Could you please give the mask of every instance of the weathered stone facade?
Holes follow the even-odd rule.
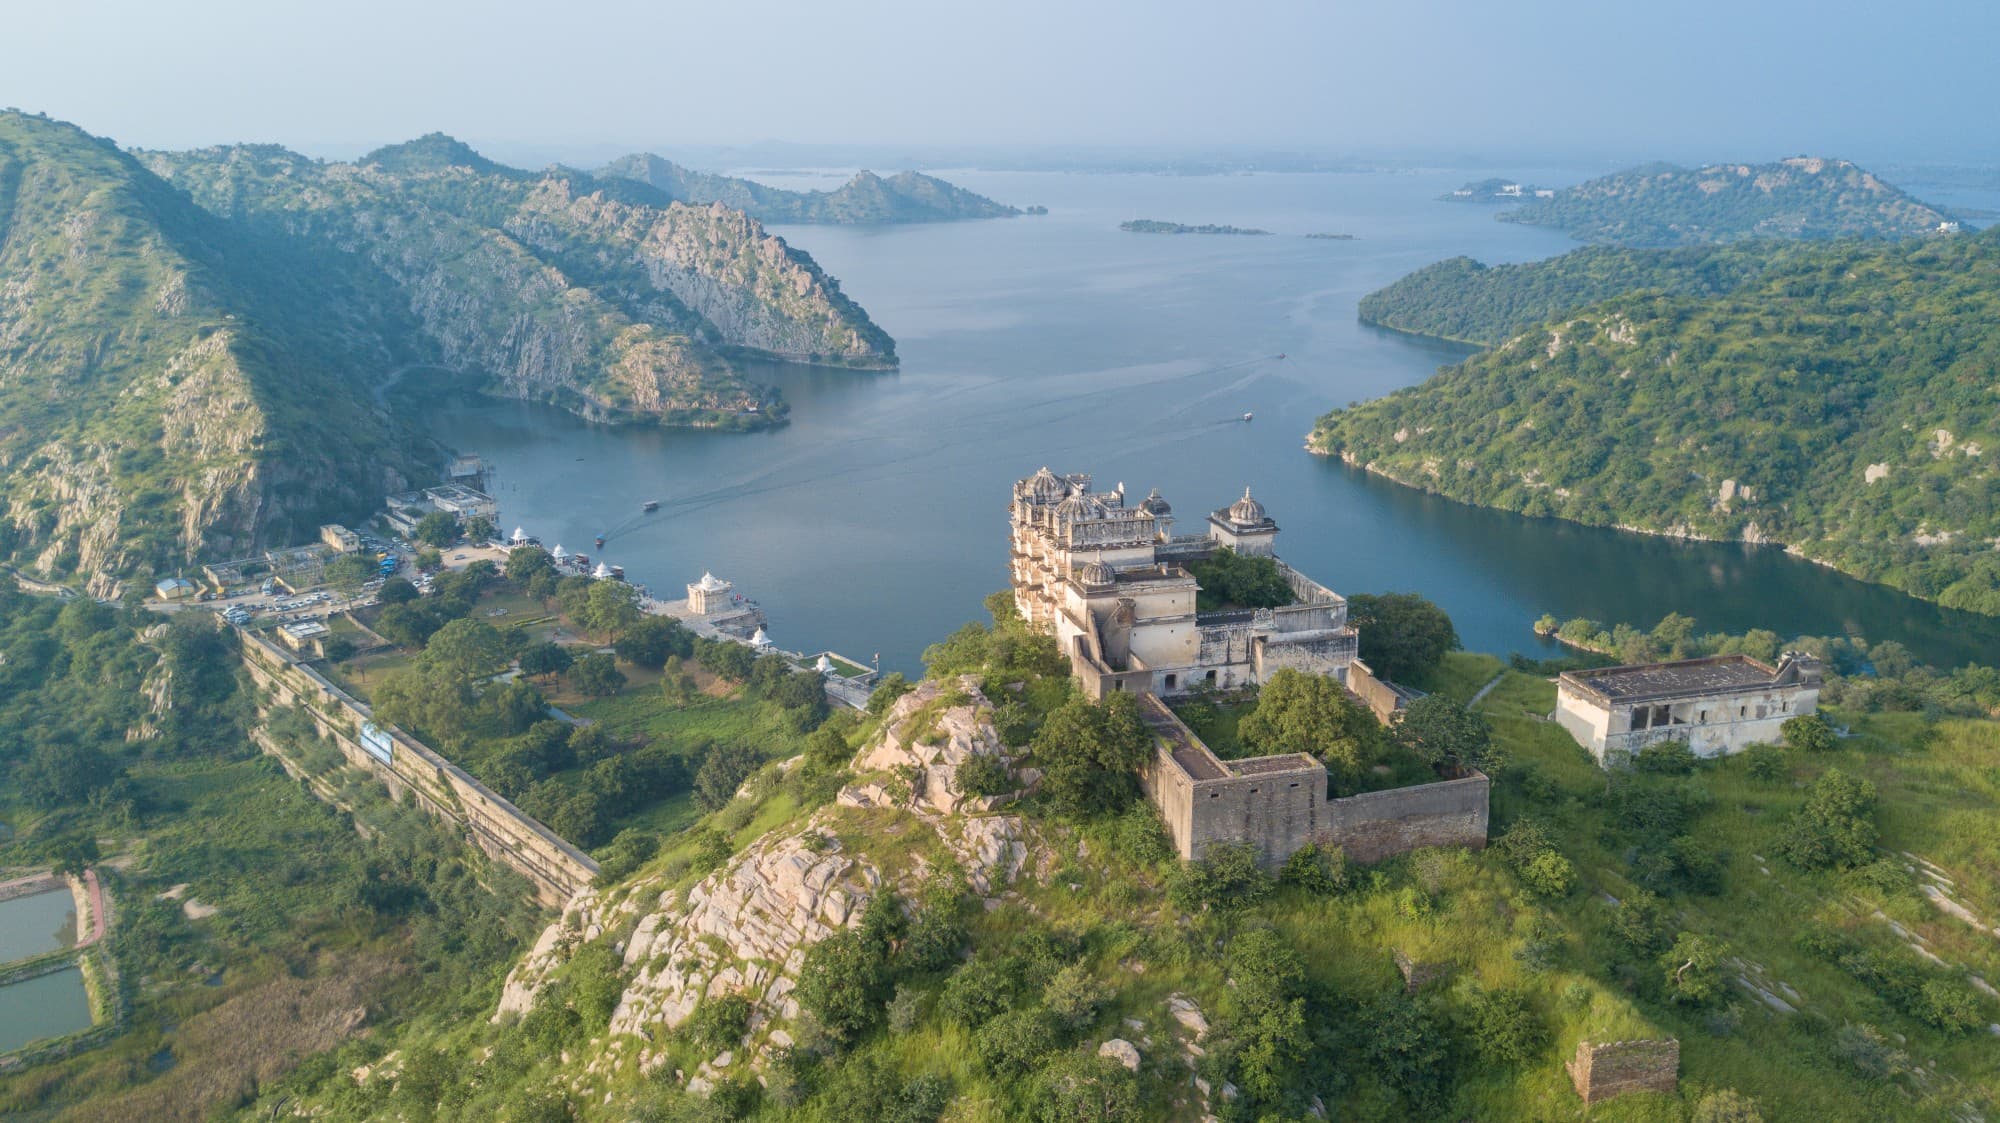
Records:
[[[1588,1106],[1628,1093],[1644,1091],[1673,1095],[1678,1091],[1679,1042],[1672,1038],[1663,1040],[1635,1040],[1603,1043],[1579,1042],[1576,1056],[1565,1065],[1579,1095]]]
[[[1779,741],[1784,720],[1815,712],[1822,677],[1820,664],[1810,656],[1787,654],[1776,667],[1741,655],[1565,672],[1559,679],[1556,721],[1604,764],[1618,761],[1649,745],[1672,740],[1686,741],[1700,757],[1735,753],[1753,743]]]
[[[255,684],[275,701],[301,708],[350,763],[376,776],[397,799],[411,792],[428,814],[463,825],[472,841],[491,857],[522,874],[533,884],[539,901],[557,909],[591,884],[599,864],[437,753],[394,727],[375,725],[371,709],[350,696],[312,669],[258,634],[237,629],[244,664]],[[293,765],[277,742],[259,734],[260,747]]]
[[[1278,526],[1249,492],[1229,507],[1210,513],[1203,535],[1174,535],[1172,508],[1155,492],[1130,507],[1122,484],[1111,492],[1094,492],[1089,474],[1058,476],[1046,468],[1015,485],[1012,506],[1012,582],[1017,608],[1028,622],[1055,635],[1084,692],[1095,699],[1116,691],[1177,695],[1205,686],[1226,690],[1260,683],[1277,670],[1288,667],[1344,680],[1359,643],[1343,598],[1277,560],[1293,594],[1293,603],[1279,607],[1201,612],[1196,607],[1197,582],[1186,566],[1226,547],[1245,555],[1273,557]]]
[[[1158,738],[1154,760],[1141,774],[1142,788],[1159,811],[1179,856],[1198,861],[1217,842],[1249,842],[1257,846],[1265,865],[1274,868],[1307,844],[1341,847],[1352,861],[1372,862],[1426,846],[1484,847],[1487,837],[1490,780],[1477,770],[1461,778],[1328,800],[1327,769],[1311,755],[1295,754],[1227,761],[1219,759],[1155,696],[1141,699],[1141,714]]]

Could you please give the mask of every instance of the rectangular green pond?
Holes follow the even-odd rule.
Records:
[[[38,1040],[60,1036],[88,1028],[92,1023],[87,993],[80,969],[70,966],[48,974],[0,987],[0,1053],[6,1053]]]
[[[0,965],[73,945],[76,937],[76,920],[74,899],[68,887],[59,887],[48,891],[0,902]]]

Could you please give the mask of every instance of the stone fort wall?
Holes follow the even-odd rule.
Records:
[[[1341,847],[1352,861],[1374,862],[1418,848],[1442,846],[1484,847],[1487,839],[1490,780],[1477,770],[1461,778],[1328,800],[1325,768],[1310,757],[1277,757],[1221,762],[1154,696],[1141,699],[1142,715],[1161,738],[1151,764],[1141,772],[1142,789],[1160,813],[1178,855],[1185,860],[1198,860],[1217,842],[1249,842],[1257,847],[1266,867],[1275,868],[1308,843]]]
[[[255,683],[277,701],[303,709],[350,763],[378,778],[398,800],[412,792],[423,809],[434,816],[460,825],[484,853],[527,877],[543,905],[558,909],[591,883],[599,867],[591,858],[425,745],[387,725],[381,728],[394,745],[387,763],[363,746],[360,737],[361,724],[372,721],[372,711],[290,654],[259,635],[238,629],[243,662]],[[269,737],[258,737],[259,745],[297,771],[297,767]]]

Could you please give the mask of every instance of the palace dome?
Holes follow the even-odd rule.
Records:
[[[1264,522],[1268,518],[1266,510],[1262,504],[1251,496],[1250,488],[1246,487],[1244,495],[1228,509],[1228,516],[1232,522],[1240,524],[1252,524]]]
[[[1029,479],[1029,491],[1031,498],[1039,502],[1052,502],[1062,499],[1068,492],[1068,485],[1051,471],[1048,467],[1044,466]]]
[[[1156,517],[1172,514],[1172,508],[1161,496],[1158,488],[1152,488],[1148,496],[1139,505],[1141,510]]]
[[[1073,495],[1056,505],[1054,512],[1057,519],[1067,521],[1102,518],[1105,512],[1101,504],[1086,496]]]
[[[1111,567],[1100,561],[1092,561],[1077,569],[1077,578],[1081,584],[1091,587],[1107,587],[1116,583],[1116,576]]]

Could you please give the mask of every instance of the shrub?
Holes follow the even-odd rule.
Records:
[[[1794,815],[1777,844],[1779,852],[1800,869],[1848,868],[1866,863],[1873,855],[1877,832],[1872,819],[1876,798],[1874,786],[1865,779],[1852,777],[1831,768],[1813,783],[1806,804]]]
[[[1837,740],[1830,725],[1817,714],[1795,716],[1784,721],[1781,726],[1781,732],[1787,745],[1809,752],[1822,752],[1831,750],[1837,746]]]
[[[1531,892],[1544,897],[1557,898],[1567,895],[1574,885],[1575,871],[1568,859],[1552,849],[1540,852],[1518,869],[1518,875],[1523,883]]]
[[[1764,1123],[1764,1119],[1755,1100],[1745,1096],[1731,1089],[1720,1089],[1704,1096],[1697,1103],[1692,1116],[1692,1123]]]
[[[1965,1033],[1981,1026],[1985,1021],[1982,1001],[1971,987],[1954,979],[1932,978],[1921,985],[1916,1005],[1916,1013],[1923,1021],[1946,1032]]]
[[[1746,747],[1741,754],[1748,774],[1753,779],[1768,782],[1783,778],[1789,771],[1783,750],[1773,745],[1759,743]]]
[[[1260,868],[1258,848],[1250,842],[1212,844],[1201,860],[1181,864],[1170,877],[1167,885],[1169,899],[1178,908],[1187,912],[1221,911],[1254,904],[1269,892],[1273,880]]]
[[[1476,992],[1467,1007],[1465,1016],[1467,1035],[1479,1056],[1488,1063],[1501,1065],[1526,1063],[1547,1046],[1549,1034],[1538,1013],[1524,995],[1514,989]]]
[[[732,744],[713,747],[703,762],[694,779],[694,793],[697,803],[707,810],[714,811],[726,806],[732,801],[744,781],[757,770],[761,762],[755,751],[745,746]]]
[[[814,1015],[835,1042],[850,1043],[873,1026],[882,1012],[887,984],[885,967],[878,948],[858,930],[850,929],[837,932],[808,949],[802,965],[795,994],[802,1008]]]
[[[901,672],[891,672],[881,678],[869,697],[866,706],[868,714],[879,716],[885,714],[897,699],[915,689]]]
[[[963,794],[972,797],[998,796],[1014,790],[1015,785],[1006,763],[994,754],[972,752],[961,762],[954,772],[954,783]]]
[[[1038,1123],[1132,1123],[1142,1117],[1137,1076],[1115,1060],[1078,1050],[1054,1059],[1037,1073],[1030,1103],[1032,1118]]]
[[[1083,963],[1071,963],[1060,969],[1044,988],[1042,996],[1043,1002],[1051,1014],[1070,1031],[1080,1030],[1094,1019],[1098,1010],[1111,996],[1111,990],[1096,979]]]
[[[681,1034],[691,1043],[711,1054],[737,1047],[747,1030],[753,1004],[739,992],[719,997],[710,997],[701,1002],[691,1016],[680,1028]]]
[[[1117,847],[1122,854],[1141,864],[1154,864],[1176,857],[1176,852],[1164,826],[1152,806],[1144,802],[1132,805],[1119,817],[1116,830]]]
[[[1316,844],[1309,843],[1292,854],[1281,870],[1279,877],[1281,884],[1293,886],[1315,895],[1328,896],[1342,893],[1351,886],[1351,875],[1342,849],[1336,846],[1323,848]]]
[[[1012,982],[1007,971],[991,959],[980,958],[971,961],[958,968],[946,982],[939,999],[938,1009],[943,1016],[964,1026],[975,1029],[1012,1006]]]
[[[1645,746],[1633,758],[1633,765],[1638,771],[1666,775],[1687,775],[1694,770],[1697,759],[1690,745],[1686,741],[1668,740]]]
[[[1493,746],[1490,727],[1483,717],[1440,695],[1428,695],[1416,700],[1395,715],[1390,734],[1393,740],[1436,769],[1445,772],[1467,767],[1493,769],[1503,763]]]
[[[1666,937],[1666,909],[1658,896],[1644,889],[1636,889],[1618,905],[1613,918],[1613,928],[1622,941],[1635,952],[1642,955],[1656,955],[1662,950]]]
[[[1004,1079],[1017,1078],[1034,1069],[1039,1059],[1060,1047],[1063,1036],[1062,1027],[1049,1011],[1038,1008],[1005,1011],[990,1019],[973,1034],[972,1058],[982,1072]]]
[[[595,697],[610,697],[623,688],[627,681],[626,676],[616,669],[614,656],[598,653],[593,653],[576,660],[566,675],[569,684],[580,693]]]

